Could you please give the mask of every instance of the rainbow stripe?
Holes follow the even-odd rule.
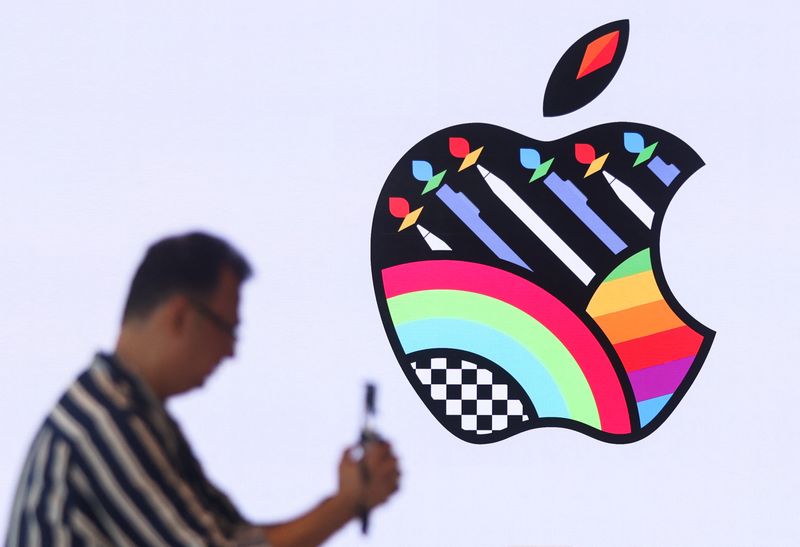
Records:
[[[525,279],[500,269],[476,263],[447,260],[431,260],[398,265],[382,270],[383,284],[390,316],[405,354],[428,349],[458,349],[481,355],[505,369],[518,381],[535,406],[539,417],[569,418],[606,432],[622,434],[631,432],[630,417],[618,376],[603,349],[579,317],[552,295]]]
[[[644,249],[626,260],[610,273],[598,287],[587,308],[587,312],[593,317],[614,347],[628,375],[638,407],[641,426],[645,426],[664,408],[687,374],[703,342],[703,336],[685,324],[668,305],[658,287],[653,272],[649,249]]]

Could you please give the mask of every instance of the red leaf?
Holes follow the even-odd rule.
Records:
[[[399,197],[389,197],[389,210],[392,215],[397,218],[404,218],[409,213],[410,209],[409,203],[406,199]]]
[[[583,164],[591,164],[596,157],[596,153],[594,148],[590,144],[580,143],[575,143],[575,156],[577,161]]]
[[[587,47],[576,78],[579,79],[588,74],[608,65],[612,62],[617,49],[620,34],[618,30],[604,35],[590,43]]]
[[[459,137],[450,137],[449,142],[449,148],[450,152],[454,157],[459,158],[464,158],[468,155],[470,151],[470,147],[469,143],[465,138]]]

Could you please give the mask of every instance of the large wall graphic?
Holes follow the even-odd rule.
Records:
[[[666,285],[659,255],[659,236],[664,214],[673,196],[704,162],[686,143],[666,131],[640,123],[616,122],[592,127],[551,142],[540,141],[495,125],[471,123],[446,128],[423,139],[400,159],[381,190],[373,219],[371,257],[375,293],[385,330],[403,372],[431,413],[454,435],[473,444],[495,442],[527,430],[551,426],[569,428],[604,441],[622,443],[639,440],[660,426],[686,393],[708,353],[714,334],[684,311]],[[628,20],[601,25],[571,46],[557,64],[545,91],[544,116],[563,115],[586,105],[608,85],[619,68],[628,43]]]

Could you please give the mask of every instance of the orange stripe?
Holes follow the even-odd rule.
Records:
[[[624,310],[596,317],[596,322],[613,344],[646,336],[682,326],[683,323],[664,300],[654,302],[634,307]]]
[[[703,336],[687,326],[677,328],[613,345],[627,371],[638,370],[652,366],[695,355],[702,344]]]

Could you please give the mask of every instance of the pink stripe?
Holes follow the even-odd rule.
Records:
[[[485,265],[469,262],[445,260],[434,260],[407,263],[384,269],[382,273],[386,299],[402,294],[425,290],[444,289],[461,290],[485,295],[505,302],[525,312],[541,323],[560,340],[576,360],[587,380],[597,405],[602,430],[613,433],[629,433],[631,429],[628,411],[618,378],[606,354],[593,335],[578,317],[561,302],[542,288],[514,274]]]
[[[637,402],[674,393],[686,375],[695,358],[695,355],[671,361],[630,372],[629,377]]]

